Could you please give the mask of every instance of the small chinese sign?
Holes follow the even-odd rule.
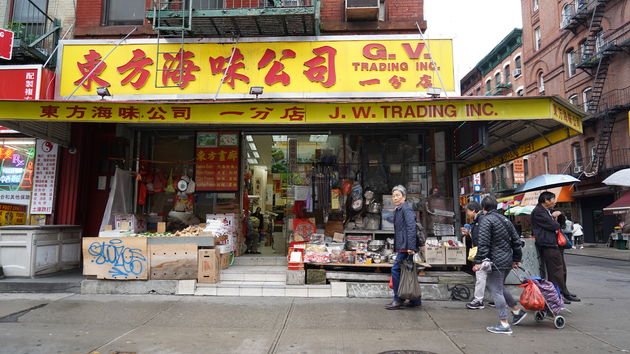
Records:
[[[34,171],[33,185],[31,203],[31,214],[52,214],[53,208],[56,174],[58,145],[44,140],[38,139],[36,143],[36,157]]]
[[[96,96],[96,87],[109,87],[109,91],[119,99],[131,99],[136,95],[158,98],[179,98],[188,95],[195,98],[213,98],[218,91],[218,98],[251,99],[250,86],[263,86],[263,97],[287,98],[356,97],[358,92],[364,96],[419,97],[418,92],[427,92],[430,88],[438,87],[447,92],[455,92],[452,41],[447,39],[424,41],[410,35],[387,35],[383,36],[348,36],[320,37],[314,41],[301,41],[297,39],[256,38],[239,40],[237,47],[227,39],[221,44],[213,41],[185,43],[183,47],[179,44],[161,44],[158,58],[155,40],[132,40],[116,48],[116,55],[103,59],[115,45],[109,41],[64,41],[61,50],[63,64],[58,66],[60,81],[58,96],[67,97],[79,86],[71,98],[78,100]],[[438,70],[445,87],[441,87],[437,74]]]
[[[14,33],[11,31],[3,29],[0,29],[0,58],[4,59],[11,60],[12,56],[13,43],[14,39]]]
[[[36,100],[40,98],[41,72],[41,66],[29,65],[20,66],[14,65],[8,66],[0,66],[0,75],[2,76],[2,80],[0,80],[0,99]]]
[[[0,204],[0,226],[15,225],[26,225],[26,213],[27,207],[23,205]]]
[[[235,132],[197,132],[195,180],[197,191],[220,191],[224,192],[233,191],[238,191],[239,187],[239,134]]]
[[[525,183],[525,178],[524,159],[520,158],[513,161],[513,169],[514,183]]]

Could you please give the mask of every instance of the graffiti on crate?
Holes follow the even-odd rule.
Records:
[[[89,245],[88,252],[91,256],[96,257],[91,261],[99,265],[108,264],[112,266],[109,272],[113,278],[119,276],[124,277],[133,276],[137,276],[143,273],[147,260],[140,248],[128,248],[121,239],[114,238],[107,241],[101,241],[93,242]]]

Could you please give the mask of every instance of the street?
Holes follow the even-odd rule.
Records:
[[[568,305],[572,313],[564,313],[568,325],[562,330],[555,329],[550,319],[537,324],[531,312],[521,325],[515,326],[513,336],[487,333],[485,327],[496,323],[496,311],[488,306],[483,310],[465,310],[463,302],[425,302],[421,309],[390,311],[382,309],[387,299],[317,298],[234,298],[223,297],[37,294],[0,294],[0,353],[86,353],[90,352],[187,353],[376,353],[395,350],[409,350],[438,353],[604,353],[629,352],[630,346],[628,307],[630,303],[627,289],[630,281],[629,263],[582,256],[567,255],[570,289],[582,298],[582,302]]]

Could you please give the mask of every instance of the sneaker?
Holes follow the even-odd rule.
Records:
[[[511,325],[518,325],[527,315],[527,313],[522,309],[520,309],[518,313],[519,314],[514,314],[512,320]]]
[[[487,304],[491,307],[496,308],[496,306],[494,302],[490,302]]]
[[[489,332],[493,333],[504,334],[512,334],[512,330],[510,326],[504,327],[500,322],[498,325],[486,328]]]
[[[474,300],[466,304],[466,307],[469,309],[484,309],[485,307],[483,301]]]

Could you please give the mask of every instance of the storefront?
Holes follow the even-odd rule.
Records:
[[[386,37],[373,39],[336,37],[313,42],[248,42],[240,44],[192,43],[181,56],[171,55],[170,71],[156,72],[149,52],[155,51],[155,41],[131,41],[104,63],[98,63],[115,46],[109,42],[74,41],[63,44],[56,102],[0,102],[1,119],[60,122],[89,127],[98,135],[99,127],[116,126],[118,154],[93,153],[95,158],[133,171],[125,178],[133,180],[121,189],[125,213],[136,214],[132,219],[116,218],[114,206],[106,217],[99,217],[97,232],[124,231],[126,235],[143,232],[146,226],[163,234],[187,229],[185,236],[203,235],[206,227],[189,228],[199,224],[210,224],[219,215],[230,215],[233,219],[228,237],[214,242],[237,256],[245,254],[248,229],[258,232],[259,248],[250,247],[249,251],[271,256],[290,257],[289,261],[382,266],[390,265],[393,205],[388,197],[393,186],[404,185],[435,250],[429,263],[436,265],[461,265],[466,261],[455,239],[460,226],[457,175],[514,158],[581,132],[580,115],[563,101],[550,97],[522,98],[418,98],[437,82],[435,67],[437,62],[446,93],[453,90],[452,57],[449,40],[431,43],[431,55],[425,52],[424,42],[406,37]],[[113,175],[106,174],[90,176],[102,192],[112,196]],[[455,248],[450,258],[443,242]],[[108,92],[95,93],[97,86],[108,87]],[[147,80],[155,74],[158,88]],[[512,131],[512,139],[506,143],[503,138]],[[252,55],[260,61],[247,62]]]

